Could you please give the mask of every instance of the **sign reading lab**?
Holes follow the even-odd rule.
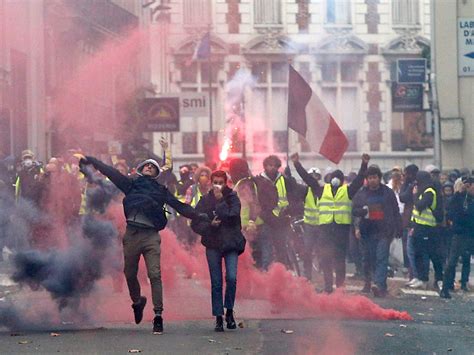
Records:
[[[458,18],[458,76],[474,76],[474,18]]]

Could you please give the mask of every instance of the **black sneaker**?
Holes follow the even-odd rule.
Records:
[[[216,318],[215,331],[218,332],[224,332],[223,319],[223,317],[221,316],[217,316]]]
[[[448,289],[444,288],[440,291],[440,293],[439,294],[441,298],[447,299],[451,299],[451,296]]]
[[[470,290],[466,283],[462,283],[461,286],[461,290],[465,292],[469,292]]]
[[[157,334],[159,335],[163,334],[163,319],[162,317],[157,315],[158,316],[155,316],[153,323],[153,334]]]
[[[143,296],[141,296],[139,301],[136,303],[132,304],[132,308],[134,313],[135,323],[138,324],[142,321],[143,315],[143,311],[145,307],[147,300],[147,298]]]
[[[227,329],[236,329],[237,326],[233,315],[233,311],[231,310],[227,310],[225,320],[227,325]]]

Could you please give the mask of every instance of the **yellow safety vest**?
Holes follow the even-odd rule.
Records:
[[[282,210],[289,205],[284,177],[283,176],[279,176],[277,180],[275,182],[275,187],[277,188],[278,198],[278,204],[273,211],[274,216],[279,216]]]
[[[190,205],[193,207],[197,207],[196,206],[202,197],[202,194],[200,190],[198,184],[196,187],[196,193],[192,198]]]
[[[304,209],[304,223],[309,225],[313,225],[314,226],[319,225],[319,198],[315,197],[311,188],[312,187],[308,187],[308,189],[305,200]]]
[[[337,224],[346,225],[351,224],[352,220],[352,204],[348,194],[348,186],[344,185],[338,188],[335,196],[333,196],[331,184],[325,184],[321,198],[319,201],[319,224],[321,225],[330,224],[334,222]]]
[[[251,180],[251,177],[247,177],[240,180],[235,184],[234,189],[238,196],[241,201],[242,206],[241,207],[241,223],[244,227],[249,225],[250,217],[250,207],[248,203],[241,198],[238,187],[242,181],[247,180]],[[255,225],[261,225],[265,222],[259,217],[255,220]],[[252,180],[253,189],[254,188],[255,195],[258,199],[258,191],[256,186],[254,182]]]
[[[419,199],[422,199],[422,197],[425,193],[430,192],[433,194],[433,201],[430,208],[425,209],[420,213],[415,207],[413,208],[411,220],[417,224],[435,227],[437,223],[435,218],[433,212],[436,208],[436,191],[432,188],[427,188],[423,193],[423,194],[419,196]]]

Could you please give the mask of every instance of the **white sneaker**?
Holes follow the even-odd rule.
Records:
[[[408,287],[416,289],[426,289],[426,285],[427,283],[417,279]]]
[[[407,286],[411,286],[411,284],[412,284],[416,281],[420,281],[416,278],[414,278],[410,280],[404,285]]]

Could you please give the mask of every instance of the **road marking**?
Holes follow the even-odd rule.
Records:
[[[402,293],[411,295],[430,296],[439,296],[439,293],[435,291],[428,290],[410,289],[404,288],[402,288],[400,289]]]

